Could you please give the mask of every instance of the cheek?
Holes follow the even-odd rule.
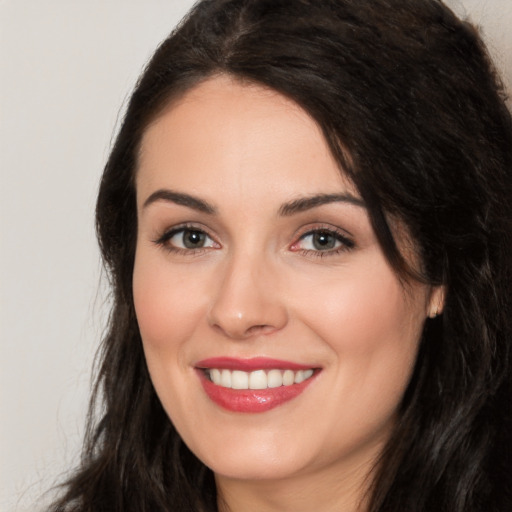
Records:
[[[206,309],[205,301],[206,293],[201,279],[191,279],[188,274],[171,267],[162,254],[141,250],[136,255],[133,277],[133,292],[135,309],[147,365],[155,391],[168,415],[182,432],[187,433],[189,428],[182,422],[189,416],[188,412],[189,404],[186,383],[190,377],[189,356],[186,342],[193,336]]]
[[[298,287],[292,295],[299,298],[294,305],[308,319],[308,323],[316,330],[320,330],[325,340],[331,340],[334,349],[346,347],[352,349],[377,347],[382,345],[385,339],[394,338],[397,343],[401,340],[414,338],[413,333],[417,333],[421,328],[425,303],[424,291],[418,287],[418,291],[413,290],[410,296],[384,262],[376,262],[342,272],[335,276],[331,275],[318,279],[313,283],[297,283]]]
[[[332,387],[349,396],[358,397],[358,402],[373,407],[382,406],[392,410],[405,390],[414,366],[425,317],[426,305],[426,292],[424,287],[420,286],[410,292],[403,287],[385,263],[377,262],[361,266],[361,270],[352,268],[350,272],[340,274],[339,278],[318,281],[315,286],[309,286],[310,293],[294,304],[307,327],[329,346],[336,368],[336,381]],[[299,289],[294,295],[299,297]]]
[[[358,279],[354,282],[346,283],[340,298],[333,303],[339,305],[339,309],[332,305],[329,312],[332,323],[337,323],[338,332],[347,333],[343,338],[348,344],[348,348],[361,351],[374,350],[391,345],[412,342],[409,329],[415,314],[404,298],[404,292],[394,277],[379,275],[378,281],[371,279]]]
[[[331,354],[331,365],[325,375],[329,377],[329,407],[324,402],[314,414],[325,419],[325,436],[328,447],[334,452],[339,448],[337,443],[346,447],[340,439],[350,440],[355,445],[362,445],[378,435],[386,435],[393,422],[414,368],[423,322],[423,291],[410,298],[391,272],[370,272],[362,274],[354,273],[337,282],[333,281],[322,283],[301,307],[303,323],[329,346]]]
[[[133,278],[133,290],[136,315],[148,362],[151,365],[152,354],[159,355],[165,352],[170,353],[178,350],[182,340],[186,339],[193,332],[206,308],[206,300],[205,290],[200,279],[191,279],[187,273],[171,269],[162,256],[156,257],[141,250],[137,254],[135,262]]]

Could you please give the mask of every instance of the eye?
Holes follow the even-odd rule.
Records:
[[[326,231],[318,231],[308,234],[301,238],[302,242],[303,249],[310,250],[317,250],[321,251],[334,249],[340,246],[341,242],[336,238],[334,234]]]
[[[169,238],[168,242],[176,247],[190,249],[194,249],[212,246],[213,241],[203,232],[198,230],[190,229],[186,228],[179,231]]]
[[[204,231],[200,229],[192,227],[178,227],[167,232],[154,243],[164,246],[169,250],[173,251],[192,251],[201,249],[218,247],[218,244]]]
[[[343,251],[351,249],[355,246],[354,242],[345,235],[336,230],[323,228],[319,229],[311,230],[301,236],[299,240],[292,246],[292,250],[298,251],[302,251],[308,254],[315,253],[324,253],[316,255],[338,254]]]

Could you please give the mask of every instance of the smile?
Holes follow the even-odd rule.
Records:
[[[294,363],[266,358],[238,359],[228,358],[213,358],[197,363],[196,370],[204,390],[209,399],[217,405],[228,411],[246,413],[258,413],[267,411],[283,404],[297,397],[304,391],[320,372],[321,368],[314,368]]]

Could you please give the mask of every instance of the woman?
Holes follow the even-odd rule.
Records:
[[[97,232],[115,296],[96,392],[105,405],[99,423],[91,422],[83,463],[55,510],[98,511],[218,510],[421,511],[510,511],[510,331],[512,149],[510,117],[485,50],[473,27],[460,21],[437,0],[371,0],[209,0],[200,2],[156,52],[137,85],[102,180],[97,205]]]

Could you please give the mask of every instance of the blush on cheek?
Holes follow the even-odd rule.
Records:
[[[165,302],[159,300],[155,300],[155,295],[146,287],[136,286],[134,282],[134,303],[137,320],[142,338],[146,342],[150,340],[152,343],[160,338],[164,327],[162,324],[162,318],[165,318],[166,312]]]
[[[133,276],[133,294],[135,311],[139,328],[144,345],[157,346],[164,343],[168,339],[167,332],[169,329],[169,323],[171,308],[169,303],[168,292],[162,284],[162,274],[158,271],[151,271],[151,267],[155,268],[151,263],[149,258],[144,259],[145,254],[138,254],[135,264]]]
[[[375,344],[380,344],[392,334],[402,337],[401,329],[406,325],[409,308],[406,303],[405,292],[391,273],[387,279],[383,279],[381,274],[378,282],[371,279],[362,280],[357,277],[334,284],[327,289],[319,290],[310,300],[310,313],[311,323],[317,326],[324,325],[324,339],[333,340],[333,330],[339,333],[339,337],[347,347],[364,350]],[[322,322],[317,321],[321,318]]]
[[[170,265],[165,258],[152,258],[148,257],[144,258],[145,254],[141,253],[140,261],[136,261],[133,277],[133,289],[134,303],[137,320],[144,345],[152,346],[157,350],[165,351],[174,350],[189,338],[200,323],[206,309],[207,294],[204,288],[204,278],[192,276]]]

